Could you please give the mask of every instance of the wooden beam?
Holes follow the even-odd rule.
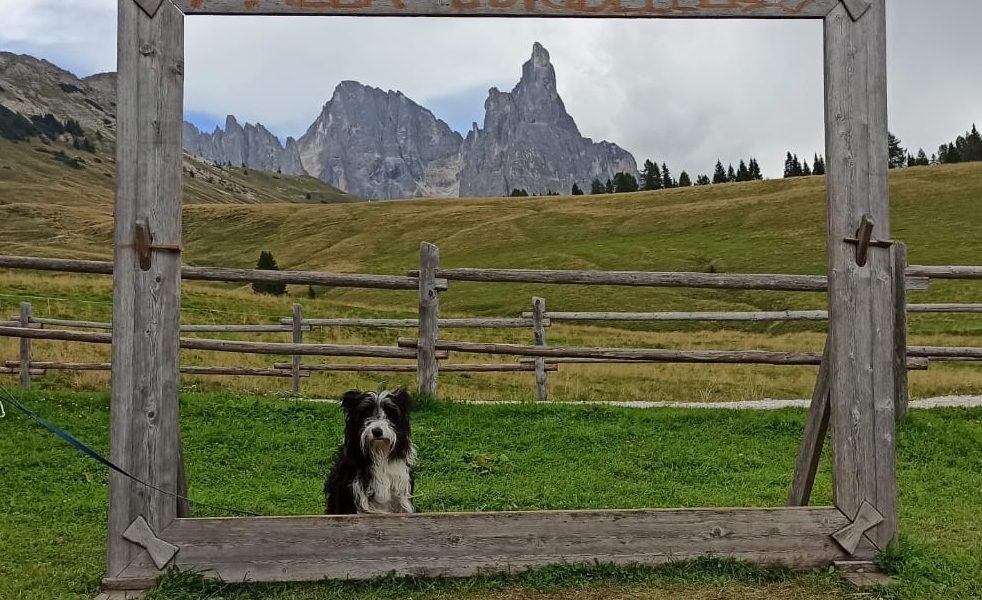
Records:
[[[439,292],[435,286],[436,276],[440,260],[439,247],[422,241],[420,248],[420,274],[418,278],[419,286],[418,290],[419,342],[417,349],[417,382],[419,392],[430,396],[437,395],[439,366],[435,355],[439,329]]]
[[[836,6],[824,21],[826,150],[828,179],[828,261],[832,374],[831,403],[835,505],[846,515],[855,516],[864,502],[869,502],[885,519],[867,534],[880,550],[897,538],[894,396],[895,392],[894,359],[895,300],[893,262],[889,248],[870,246],[866,266],[856,264],[856,247],[845,240],[854,236],[865,214],[875,223],[873,238],[886,241],[891,237],[887,172],[887,134],[885,1],[874,0],[864,15],[855,22],[843,4]]]
[[[402,515],[281,517],[269,518],[181,519],[159,536],[180,548],[172,563],[179,569],[195,571],[215,580],[253,582],[372,578],[391,574],[421,577],[483,575],[514,572],[555,564],[659,564],[709,556],[800,568],[818,567],[850,557],[830,536],[851,523],[835,508],[719,509],[513,512],[505,513],[430,513]],[[155,565],[143,554],[126,571],[125,576],[138,578],[154,573]],[[854,558],[872,558],[874,549],[861,539]]]
[[[809,412],[797,458],[791,487],[789,492],[788,506],[808,506],[814,482],[828,430],[830,414],[830,401],[829,394],[831,381],[829,349],[831,345],[827,342],[809,407]]]
[[[176,5],[189,15],[217,15],[226,14],[251,15],[397,16],[490,17],[679,18],[823,18],[839,0],[612,0],[600,2],[580,0],[416,0],[409,2],[402,0],[365,0],[354,2],[341,0],[174,0]]]
[[[124,470],[164,491],[178,491],[179,433],[178,396],[181,259],[178,251],[151,251],[149,271],[140,268],[136,239],[137,222],[145,219],[156,245],[181,245],[183,81],[184,65],[184,16],[171,2],[164,2],[152,18],[131,0],[118,0],[117,149],[114,254],[110,457]],[[138,484],[115,472],[110,474],[107,577],[115,577],[143,550],[122,537],[132,522],[142,515],[154,531],[164,531],[176,517],[177,505],[173,497]]]
[[[299,304],[294,304],[293,308],[292,325],[292,340],[294,344],[303,344],[302,314],[302,306]],[[301,369],[300,369],[302,357],[299,355],[293,355],[291,373],[292,377],[291,386],[291,393],[298,396],[300,392],[300,377]]]
[[[948,279],[977,280],[982,279],[982,266],[928,266],[912,265],[907,267],[906,272],[908,277],[926,277],[934,279]]]
[[[533,323],[534,321],[533,335],[535,346],[546,347],[546,342],[545,328],[544,324],[546,311],[545,299],[538,297],[533,297]],[[548,390],[545,358],[536,356],[534,366],[535,364],[537,395],[538,402],[544,402],[548,400]]]
[[[278,271],[208,267],[196,267],[182,266],[179,274],[183,280],[237,283],[278,283],[296,285],[322,285],[326,286],[371,289],[414,290],[419,286],[416,278],[403,276],[364,274],[333,273],[310,271]],[[5,268],[112,275],[114,270],[113,262],[26,257],[3,255],[0,258],[0,268]],[[442,291],[447,289],[447,281],[438,279],[435,285]]]
[[[304,319],[304,325],[310,327],[357,327],[380,328],[417,328],[419,324],[419,319],[328,318],[326,319]],[[533,321],[531,315],[525,318],[442,318],[437,321],[440,328],[529,328],[533,326]],[[282,319],[281,323],[292,324],[292,319]],[[551,325],[547,319],[544,326]]]
[[[302,367],[305,371],[316,372],[402,372],[407,373],[416,372],[417,367],[413,365],[377,365],[355,364],[337,364],[323,365],[304,363]],[[463,363],[459,364],[440,364],[440,372],[474,373],[487,372],[535,372],[534,364],[520,364],[494,363],[490,364]],[[275,363],[274,367],[278,369],[291,369],[291,363]],[[553,372],[558,370],[558,365],[546,365],[545,370]]]
[[[804,353],[753,351],[729,351],[715,350],[699,351],[621,348],[546,347],[499,343],[480,343],[443,340],[438,340],[435,345],[437,349],[453,352],[537,357],[564,358],[622,359],[655,362],[747,364],[800,365],[817,365],[821,363],[821,355],[817,353]],[[399,338],[398,343],[401,348],[416,348],[418,343],[415,338]]]
[[[907,312],[912,314],[921,313],[951,313],[974,314],[982,314],[982,304],[959,304],[950,303],[946,304],[907,304]]]
[[[726,321],[793,321],[797,320],[814,321],[823,321],[828,319],[828,311],[820,310],[790,311],[728,312],[560,312],[550,311],[546,315],[549,319],[559,321]],[[527,314],[532,313],[523,313],[523,317]]]
[[[20,358],[20,374],[19,383],[22,388],[29,388],[31,383],[31,374],[30,367],[32,360],[32,340],[29,338],[21,338],[19,342]],[[20,305],[19,325],[24,328],[29,328],[31,324],[31,315],[32,311],[31,304],[23,301]]]
[[[895,403],[895,417],[898,422],[906,419],[908,412],[909,395],[907,341],[908,334],[907,313],[908,315],[907,294],[902,282],[907,264],[907,249],[905,244],[897,241],[891,249],[893,259],[894,279],[894,341],[893,350],[895,389],[894,393]]]

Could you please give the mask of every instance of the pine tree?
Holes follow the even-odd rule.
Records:
[[[808,161],[806,160],[805,160],[802,165],[802,175],[805,176],[809,176],[812,174],[811,170],[808,165]]]
[[[748,170],[750,176],[750,180],[762,180],[763,176],[758,162],[755,158],[750,158]]]
[[[889,167],[891,169],[903,167],[905,157],[907,153],[905,149],[901,145],[901,140],[888,131],[888,137]]]
[[[792,170],[792,176],[799,177],[803,175],[803,168],[801,163],[799,159],[796,154],[793,155]]]
[[[591,195],[603,194],[605,191],[604,186],[598,178],[594,178],[591,184],[591,192],[590,190]]]
[[[583,195],[583,192],[576,183],[573,183],[571,191],[571,195],[576,196]]]
[[[697,186],[709,185],[711,182],[710,178],[706,175],[698,175],[696,181]]]
[[[678,181],[678,187],[692,187],[692,182],[689,176],[686,171],[681,171]]]
[[[737,178],[736,173],[732,164],[730,164],[728,168],[726,177],[728,183],[736,182]]]
[[[712,181],[713,184],[718,184],[727,183],[727,176],[721,161],[718,160],[716,164]]]
[[[794,160],[793,162],[792,154],[788,151],[784,165],[784,178],[794,177]]]
[[[608,179],[605,185],[605,192],[608,194],[614,193],[614,186],[612,180],[608,178]]]
[[[616,193],[624,193],[635,192],[639,189],[636,177],[628,173],[620,172],[614,175],[614,188]]]
[[[252,283],[253,292],[259,294],[267,294],[277,296],[285,295],[287,288],[286,284],[280,283]],[[271,270],[278,271],[279,268],[271,252],[263,250],[260,254],[256,268],[258,270]]]
[[[919,149],[917,156],[915,160],[915,166],[929,166],[930,164],[928,157],[923,149]]]
[[[736,181],[741,182],[745,182],[751,180],[750,172],[745,162],[741,158],[736,174]]]
[[[642,189],[648,191],[662,189],[662,182],[661,173],[658,165],[650,160],[646,160],[644,164],[644,168],[641,173],[642,179]]]
[[[663,188],[667,189],[671,188],[676,187],[676,182],[672,178],[669,170],[666,163],[662,162],[661,169]]]
[[[824,157],[820,156],[816,154],[814,158],[813,175],[826,175],[826,168],[825,164]]]

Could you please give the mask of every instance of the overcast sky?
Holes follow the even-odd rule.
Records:
[[[617,143],[633,153],[641,164],[647,157],[668,163],[673,172],[710,173],[718,157],[726,164],[754,155],[769,177],[780,177],[785,150],[808,156],[823,152],[822,37],[820,21],[744,21],[525,19],[407,19],[192,17],[186,21],[186,109],[191,120],[209,130],[231,112],[242,121],[261,122],[281,137],[302,135],[340,80],[351,79],[386,89],[401,90],[464,134],[474,120],[481,124],[488,87],[511,90],[537,39],[551,52],[561,95],[584,135]],[[929,154],[982,119],[982,0],[888,0],[890,128],[912,151],[923,146]],[[115,69],[115,0],[0,0],[0,49],[47,58],[81,76]]]

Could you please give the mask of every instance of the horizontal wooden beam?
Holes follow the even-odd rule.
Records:
[[[817,275],[669,272],[599,271],[503,269],[455,268],[437,270],[437,276],[446,280],[475,282],[598,285],[644,287],[761,290],[811,292],[823,292],[828,290],[827,277]],[[929,289],[929,278],[907,278],[907,288],[912,291],[922,291]],[[408,271],[409,276],[416,276],[419,271]]]
[[[303,319],[302,323],[306,326],[319,327],[355,327],[378,328],[418,328],[418,319],[350,318],[332,318],[314,319]],[[439,328],[531,328],[533,324],[531,317],[527,318],[445,318],[439,319]],[[292,323],[292,319],[284,318],[280,322],[284,324]]]
[[[703,351],[619,348],[545,347],[514,344],[494,343],[479,343],[444,340],[437,340],[436,349],[457,352],[503,355],[564,358],[624,359],[657,362],[691,363],[756,364],[791,365],[820,365],[822,355],[818,353],[802,353],[759,351],[741,351],[707,350]],[[398,345],[404,348],[416,348],[417,341],[413,338],[399,338]]]
[[[414,365],[377,365],[343,364],[320,365],[314,364],[303,364],[301,368],[313,372],[398,372],[415,373],[418,368]],[[535,372],[535,365],[515,364],[443,364],[439,365],[439,372],[444,373],[491,372]],[[292,363],[275,363],[274,368],[279,369],[292,369]],[[558,365],[548,365],[545,370],[554,372],[558,370]]]
[[[982,313],[982,304],[908,304],[907,309],[908,313],[945,313],[978,314]]]
[[[982,266],[928,266],[912,265],[906,268],[906,273],[908,277],[925,277],[937,279],[952,279],[975,280],[982,279]]]
[[[398,347],[353,345],[277,343],[189,338],[180,338],[180,348],[184,349],[253,354],[333,356],[416,359],[416,351]],[[0,337],[8,337],[104,344],[112,344],[112,335],[107,333],[81,332],[57,330],[37,330],[14,327],[0,327]]]
[[[338,273],[310,271],[281,271],[182,266],[181,271],[182,280],[240,283],[274,283],[298,285],[315,285],[369,289],[418,290],[418,278],[404,276]],[[110,262],[43,258],[0,255],[0,268],[37,270],[76,273],[112,275],[114,265]],[[440,291],[447,289],[447,281],[438,279],[437,286]]]
[[[659,564],[709,556],[800,568],[813,568],[849,558],[830,535],[849,525],[850,521],[835,508],[797,508],[570,511],[483,513],[431,513],[399,515],[178,519],[157,536],[179,547],[174,566],[219,580],[261,582],[336,579],[367,579],[389,574],[419,576],[468,576],[520,571],[555,564]],[[141,554],[119,577],[139,579],[159,573],[147,554]],[[854,557],[869,558],[875,554],[871,544],[861,540]]]
[[[282,325],[268,324],[192,324],[190,325],[181,325],[181,332],[211,333],[264,333],[291,332],[293,328]],[[112,323],[106,322],[35,317],[31,317],[32,326],[50,325],[54,326],[78,328],[83,329],[112,330]],[[8,322],[0,321],[0,326],[6,326]],[[311,327],[305,326],[304,330],[309,331]]]
[[[922,357],[932,359],[957,358],[963,359],[982,360],[982,347],[942,347],[916,346],[907,348],[908,356],[913,357]]]
[[[676,18],[824,18],[840,0],[409,0],[241,0],[174,0],[175,5],[189,15],[288,15],[490,17]]]
[[[786,321],[797,320],[820,321],[828,320],[828,311],[819,310],[809,311],[717,312],[554,312],[547,312],[549,318],[558,321],[635,321],[639,322],[654,321],[748,321],[752,322],[767,321]]]
[[[275,369],[268,369],[244,367],[218,367],[196,366],[182,366],[179,371],[183,374],[204,375],[251,376],[274,377],[291,377],[290,373]],[[31,361],[31,368],[40,370],[92,371],[111,371],[111,363],[83,363],[40,361]],[[5,361],[5,366],[17,372],[20,365],[20,361]],[[309,377],[309,371],[301,371],[301,377]]]
[[[5,375],[19,375],[21,372],[19,368],[0,367],[0,374]],[[32,368],[28,370],[30,374],[33,375],[41,376],[45,374],[45,371],[39,368]]]
[[[550,358],[545,360],[547,365],[554,364],[645,364],[664,362],[664,360],[646,360],[583,358]],[[925,371],[929,369],[929,359],[925,358],[908,358],[907,365],[909,371]],[[522,364],[528,363],[534,365],[535,358],[522,358],[518,361]],[[950,360],[974,360],[972,359],[947,359]],[[945,360],[941,359],[933,358],[930,360]]]

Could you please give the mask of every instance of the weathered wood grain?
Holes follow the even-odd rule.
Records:
[[[832,344],[831,424],[833,435],[834,497],[836,506],[847,515],[855,515],[866,500],[884,514],[885,520],[868,535],[880,549],[896,538],[896,486],[894,428],[894,403],[895,381],[893,375],[894,311],[893,265],[888,248],[870,247],[868,265],[857,266],[855,247],[843,240],[855,236],[863,215],[869,215],[875,225],[875,239],[890,239],[889,193],[887,183],[887,160],[885,10],[884,0],[874,0],[869,10],[856,22],[841,3],[824,20],[826,147],[828,178],[828,238],[830,333]]]
[[[974,314],[982,314],[982,304],[937,303],[939,304],[907,304],[907,312],[911,314],[922,313],[951,313]]]
[[[16,375],[21,376],[22,370],[19,366],[15,367],[6,367],[0,368],[0,374],[7,375]],[[29,369],[30,375],[35,376],[41,376],[45,375],[45,371],[41,368],[35,368],[33,367]],[[16,363],[18,361],[13,361]]]
[[[292,340],[294,344],[301,344],[303,341],[302,306],[299,304],[294,304],[293,308],[292,327]],[[294,355],[292,359],[291,376],[292,374],[291,389],[292,395],[299,395],[300,391],[300,375],[301,371],[300,367],[302,358],[300,355]]]
[[[831,380],[830,345],[827,341],[809,407],[809,413],[799,449],[788,499],[788,506],[808,506],[814,482],[828,430],[830,414],[830,399],[829,395]]]
[[[22,365],[20,372],[19,383],[22,388],[29,388],[31,384],[31,372],[30,368],[32,360],[32,340],[29,338],[20,338],[19,343],[20,365]],[[32,308],[30,303],[23,301],[20,305],[19,326],[25,328],[29,328],[31,324],[31,320]]]
[[[559,321],[749,321],[753,322],[766,321],[792,321],[796,320],[817,321],[827,320],[829,314],[824,310],[789,311],[731,312],[560,312],[550,311],[546,315],[549,319]],[[527,314],[532,313],[523,313],[523,317]]]
[[[435,285],[440,258],[438,246],[423,241],[420,246],[420,273],[418,279],[418,291],[419,295],[418,310],[419,321],[418,332],[419,341],[417,355],[417,382],[419,392],[430,396],[437,395],[439,366],[435,355],[436,351],[435,344],[439,334],[439,293]]]
[[[422,576],[465,576],[517,571],[559,563],[657,564],[708,556],[808,568],[847,558],[846,554],[829,536],[850,523],[838,510],[831,508],[779,508],[775,509],[730,509],[563,511],[500,513],[442,513],[341,517],[299,517],[178,520],[159,537],[181,548],[174,561],[179,569],[203,571],[206,576],[225,580],[274,581],[316,580],[325,578],[364,579],[386,574]],[[143,556],[126,571],[128,576],[141,577],[154,566]],[[872,556],[872,545],[861,542],[856,554]]]
[[[437,340],[435,347],[439,350],[454,352],[537,357],[640,360],[652,362],[758,364],[791,365],[817,365],[821,363],[821,355],[817,353],[804,353],[757,351],[735,351],[713,350],[698,351],[651,349],[619,348],[545,347],[499,343],[481,343],[444,340]],[[418,343],[415,338],[399,338],[398,343],[401,348],[416,348]]]
[[[323,15],[346,16],[431,16],[454,17],[566,17],[601,18],[823,18],[839,0],[478,0],[361,0],[356,1],[340,0],[174,0],[176,5],[188,14],[211,15],[231,14],[248,15]]]
[[[371,289],[414,290],[419,286],[415,277],[387,275],[334,273],[303,271],[276,271],[211,267],[195,267],[183,266],[180,272],[182,279],[192,281],[203,281],[253,283],[278,283],[294,285],[322,285],[326,286]],[[114,267],[112,262],[56,259],[2,255],[0,259],[0,268],[8,268],[112,275]],[[440,291],[448,289],[446,280],[438,279],[435,284]]]
[[[534,344],[537,346],[546,347],[545,325],[544,325],[546,310],[545,300],[540,297],[534,297],[532,302],[533,306],[532,317],[534,323],[533,330]],[[534,362],[536,375],[537,399],[540,403],[548,401],[548,391],[545,359],[541,357],[536,357]]]
[[[303,324],[310,327],[356,327],[379,328],[418,328],[419,319],[325,318],[327,319],[304,319]],[[526,318],[442,318],[438,320],[439,327],[448,329],[459,328],[529,328],[533,326],[532,315]],[[292,319],[282,319],[281,323],[292,324]],[[547,327],[551,325],[547,319],[544,324]]]
[[[925,277],[935,279],[948,279],[977,280],[982,279],[982,266],[934,266],[912,265],[907,267],[906,272],[908,277]]]
[[[340,364],[322,365],[305,363],[301,366],[305,371],[316,372],[402,372],[407,373],[416,372],[417,367],[412,365],[392,365]],[[480,364],[463,363],[459,364],[440,364],[440,372],[535,372],[535,364]],[[291,363],[275,363],[274,367],[278,369],[286,369],[291,368]],[[558,365],[546,365],[545,370],[553,372],[558,370]]]
[[[179,436],[178,395],[181,260],[178,252],[152,251],[150,270],[141,270],[136,245],[136,221],[146,220],[155,244],[181,245],[182,142],[184,49],[183,13],[166,1],[152,19],[133,0],[118,0],[117,148],[114,253],[111,411],[110,420],[110,458],[125,471],[164,490],[176,493],[178,485]],[[116,577],[142,549],[123,539],[123,532],[141,515],[155,531],[163,531],[176,516],[177,504],[172,497],[137,484],[119,474],[110,473],[107,577]]]
[[[183,374],[200,375],[254,376],[277,377],[292,377],[291,373],[276,368],[268,369],[245,367],[181,366],[179,371]],[[90,363],[39,361],[33,361],[31,365],[32,370],[39,374],[43,374],[48,370],[87,371],[111,371],[111,363]],[[15,372],[19,367],[20,361],[5,361],[5,366]],[[306,368],[301,373],[300,377],[309,377],[310,373]]]
[[[941,347],[919,346],[913,346],[908,348],[908,356],[913,357],[919,357],[932,359],[957,358],[976,360],[982,360],[982,347]]]
[[[897,241],[892,248],[894,275],[893,283],[894,289],[894,343],[893,350],[895,389],[894,395],[895,403],[895,420],[900,421],[905,420],[908,414],[909,392],[908,376],[907,335],[908,331],[907,316],[909,309],[907,303],[907,293],[902,283],[907,263],[907,249],[905,244]]]

